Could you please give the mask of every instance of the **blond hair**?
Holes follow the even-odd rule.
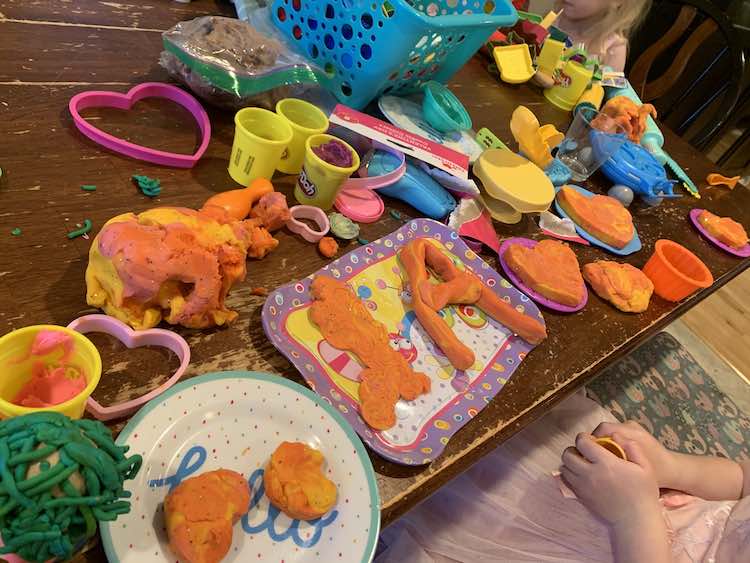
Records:
[[[588,33],[589,37],[594,38],[594,43],[600,43],[613,34],[617,34],[629,39],[634,32],[641,24],[650,10],[651,6],[652,0],[613,0],[610,5],[604,16],[592,27]]]

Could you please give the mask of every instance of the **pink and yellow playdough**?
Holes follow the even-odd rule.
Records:
[[[184,208],[155,208],[138,214],[126,213],[110,219],[93,241],[89,254],[89,264],[86,272],[87,302],[137,329],[147,329],[155,326],[163,319],[170,323],[192,328],[203,328],[231,323],[239,314],[225,306],[225,300],[232,287],[246,276],[246,257],[263,258],[279,244],[269,231],[284,225],[289,213],[284,196],[273,191],[262,196],[251,210],[249,219],[239,221],[219,205],[207,205],[200,211]]]
[[[59,347],[62,351],[62,355],[55,364],[46,364],[42,361],[36,359],[31,366],[31,376],[11,401],[14,404],[25,407],[42,408],[61,404],[72,399],[83,391],[87,385],[87,379],[82,369],[70,363],[70,358],[73,352],[74,342],[71,336],[63,332],[46,330],[37,333],[27,354],[17,359],[14,363],[19,363],[29,359],[41,358],[52,353]]]

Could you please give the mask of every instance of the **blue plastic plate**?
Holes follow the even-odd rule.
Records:
[[[570,219],[575,225],[576,230],[580,236],[591,243],[604,249],[616,255],[625,256],[632,254],[641,250],[642,246],[637,230],[634,224],[634,234],[632,239],[626,246],[621,249],[616,248],[605,243],[582,228],[564,211],[555,197],[555,208],[557,212],[561,217]],[[568,186],[574,189],[586,197],[590,198],[597,194],[595,194],[577,185],[568,184]]]

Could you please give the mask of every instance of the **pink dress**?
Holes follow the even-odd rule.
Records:
[[[573,443],[578,432],[591,432],[600,421],[616,421],[609,412],[579,393],[564,402],[539,421],[520,432],[463,474],[382,532],[381,538],[387,547],[376,557],[376,563],[397,562],[421,563],[463,561],[607,562],[613,560],[607,527],[576,500],[563,498],[552,473],[558,469],[562,451]],[[661,498],[675,562],[729,562],[750,561],[750,497],[737,501],[706,501],[681,494],[670,494]]]

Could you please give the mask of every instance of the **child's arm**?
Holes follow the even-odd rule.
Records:
[[[669,563],[671,559],[666,527],[658,497],[659,491],[655,476],[650,470],[644,454],[637,445],[631,448],[632,461],[623,461],[593,441],[592,436],[578,435],[575,448],[568,448],[563,455],[562,476],[586,507],[609,524],[613,552],[617,563]]]
[[[626,453],[630,456],[629,449],[637,445],[645,455],[648,468],[653,471],[659,487],[677,490],[708,500],[736,500],[750,493],[750,463],[741,464],[724,458],[688,455],[669,451],[663,446],[649,433],[638,424],[631,420],[623,424],[609,423],[601,423],[594,432],[594,436],[611,436],[613,440],[622,446]]]

